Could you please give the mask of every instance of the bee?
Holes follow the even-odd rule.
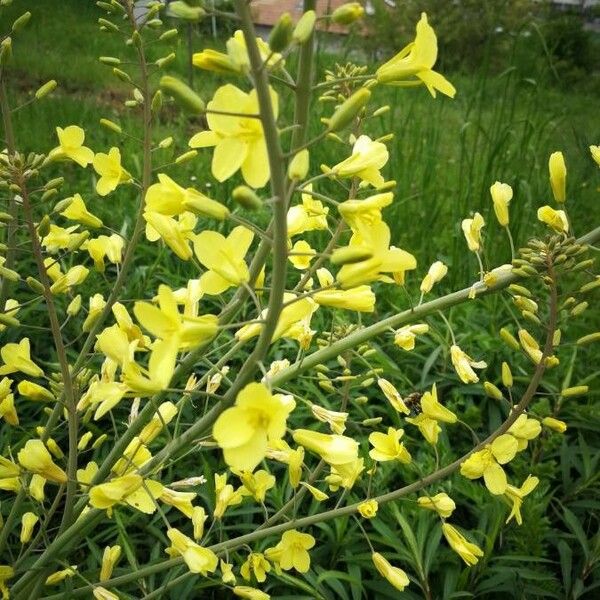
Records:
[[[420,402],[423,394],[419,392],[413,392],[404,398],[404,402],[410,412],[410,417],[415,417],[421,413],[421,404]]]

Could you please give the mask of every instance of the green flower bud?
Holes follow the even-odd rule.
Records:
[[[292,180],[302,180],[307,176],[309,168],[309,153],[308,149],[303,149],[296,153],[289,164],[288,171],[288,177]]]
[[[47,190],[57,188],[61,186],[64,182],[64,177],[57,177],[49,181],[44,185],[44,189]]]
[[[1,266],[0,267],[0,277],[6,279],[10,281],[17,282],[20,280],[20,275],[15,271],[11,269]]]
[[[0,66],[6,65],[12,56],[12,41],[10,37],[6,37],[0,44]]]
[[[600,287],[600,276],[597,276],[596,279],[581,286],[580,290],[578,290],[582,293],[585,293]]]
[[[363,420],[361,424],[368,427],[372,426],[376,426],[380,424],[384,418],[380,417],[375,417],[373,418],[368,418]]]
[[[119,134],[121,134],[122,130],[121,126],[114,122],[104,118],[101,118],[99,122],[102,126]]]
[[[193,114],[201,114],[205,112],[205,106],[203,101],[199,95],[194,92],[191,88],[177,78],[170,76],[163,76],[160,81],[160,87],[163,92],[173,98],[187,111]]]
[[[565,398],[569,397],[573,397],[587,394],[589,390],[589,386],[585,385],[581,385],[579,386],[575,386],[567,388],[562,390],[561,395]]]
[[[79,293],[68,305],[66,311],[68,315],[72,317],[76,316],[79,312],[81,308],[82,304],[82,298]]]
[[[4,223],[9,222],[14,220],[14,218],[11,214],[4,212],[0,212],[0,222]]]
[[[37,228],[38,235],[43,238],[50,232],[50,228],[51,224],[50,218],[48,215],[44,215]]]
[[[39,100],[51,93],[57,86],[56,80],[50,80],[37,89],[35,93],[35,99]]]
[[[520,345],[516,338],[505,328],[500,328],[500,335],[502,339],[508,346],[514,350],[520,350]]]
[[[0,312],[0,324],[1,324],[7,327],[17,327],[20,325],[20,321],[16,318],[6,314]]]
[[[588,308],[589,304],[586,300],[577,304],[570,312],[571,316],[577,316],[581,314]]]
[[[151,112],[154,114],[158,114],[162,108],[163,102],[163,96],[161,90],[157,90],[154,95],[151,102]]]
[[[360,88],[349,97],[335,112],[328,122],[328,129],[333,132],[339,131],[351,123],[370,99],[371,92],[365,88]]]
[[[116,66],[120,64],[121,64],[121,60],[119,58],[110,56],[100,56],[98,59],[100,63],[111,66]]]
[[[176,54],[174,53],[170,53],[170,54],[164,57],[160,58],[155,61],[155,63],[159,68],[163,68],[173,62],[176,58]]]
[[[116,67],[114,67],[112,71],[115,76],[121,80],[128,83],[132,83],[132,81],[129,75],[124,71]]]
[[[293,24],[291,16],[288,11],[282,14],[273,28],[269,36],[268,42],[270,49],[274,52],[281,52],[287,48],[291,42],[292,38]]]
[[[206,15],[205,11],[202,7],[196,6],[191,6],[182,0],[175,0],[177,1],[170,2],[168,6],[168,15],[190,22],[198,22]]]
[[[56,188],[45,191],[42,195],[40,199],[42,201],[40,202],[45,202],[50,199],[57,195],[58,195],[58,190]]]
[[[484,390],[487,396],[496,400],[502,400],[503,396],[501,391],[493,384],[491,382],[485,381],[483,385]]]
[[[189,161],[193,159],[197,156],[198,152],[195,150],[191,150],[182,154],[175,158],[175,164],[181,164]]]
[[[240,185],[235,188],[232,193],[232,199],[243,207],[250,210],[259,210],[262,206],[262,202],[259,196],[249,187],[244,185]]]
[[[178,36],[178,30],[175,28],[166,31],[161,34],[159,38],[160,41],[167,41],[174,38]]]
[[[184,207],[195,214],[201,215],[220,220],[223,220],[229,216],[230,212],[228,208],[219,202],[199,193],[195,193],[192,197],[188,197],[183,203]]]
[[[350,2],[343,5],[334,10],[331,16],[331,20],[338,25],[349,25],[362,18],[364,14],[364,9],[360,3],[356,2]]]
[[[31,12],[27,11],[15,20],[12,25],[12,31],[16,33],[21,30],[26,26],[29,21],[31,17]]]
[[[162,149],[165,149],[171,146],[173,142],[173,137],[169,136],[170,137],[165,138],[159,142],[158,147]]]
[[[530,298],[532,297],[532,293],[526,287],[516,284],[511,284],[508,289],[511,293],[519,295],[527,297],[525,298]]]
[[[599,341],[600,341],[600,332],[594,332],[596,333],[589,334],[578,339],[576,343],[578,345],[585,345]]]
[[[505,387],[510,388],[513,386],[513,376],[509,364],[503,361],[501,369],[502,375],[502,382]]]
[[[98,24],[107,31],[118,32],[119,32],[119,27],[107,19],[101,18],[98,19]]]
[[[594,259],[586,259],[588,260],[581,261],[573,266],[572,270],[577,271],[584,270],[590,267],[594,264]]]
[[[292,40],[299,44],[304,44],[309,39],[313,32],[316,19],[316,12],[313,10],[309,10],[303,14],[297,23],[292,35]]]

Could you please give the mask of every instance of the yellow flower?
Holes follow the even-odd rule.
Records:
[[[55,585],[63,581],[67,578],[73,577],[77,569],[77,566],[71,566],[61,570],[53,573],[47,577],[45,581],[45,585]]]
[[[28,338],[24,338],[18,343],[9,343],[3,346],[0,350],[0,356],[4,363],[0,368],[0,375],[4,375],[16,372],[21,372],[32,377],[42,377],[44,374],[43,370],[32,361],[30,357],[30,343]]]
[[[237,596],[245,599],[246,600],[270,600],[270,595],[255,588],[247,586],[235,586],[232,591]]]
[[[14,395],[10,393],[0,400],[0,416],[9,424],[15,426],[19,425],[19,420],[18,416],[14,402]]]
[[[316,501],[321,502],[328,499],[329,497],[328,495],[317,488],[305,482],[300,482],[300,484],[307,489]]]
[[[409,415],[410,411],[404,402],[398,391],[392,383],[383,378],[378,378],[377,383],[389,402],[396,411]]]
[[[302,194],[302,203],[291,207],[288,211],[287,216],[287,233],[289,238],[307,231],[318,230],[325,230],[328,228],[327,217],[329,211],[329,207],[324,207],[321,201],[313,199],[311,194],[312,190],[312,183],[304,188],[307,192]]]
[[[549,160],[549,172],[550,182],[554,198],[556,202],[561,204],[566,201],[566,181],[567,173],[565,161],[562,152],[558,151],[551,154]]]
[[[298,240],[292,247],[288,256],[288,258],[294,267],[299,270],[303,270],[308,269],[313,258],[316,254],[316,252],[305,240]]]
[[[156,509],[156,499],[162,494],[163,486],[159,482],[151,480],[145,480],[139,475],[135,473],[129,473],[120,477],[115,478],[108,482],[91,487],[89,491],[89,501],[91,506],[98,509],[108,509],[109,513],[114,505],[124,503],[146,514],[153,514]]]
[[[387,434],[379,432],[374,432],[369,435],[369,441],[374,448],[369,451],[369,455],[375,460],[381,462],[396,460],[407,465],[411,460],[411,455],[400,440],[404,434],[404,429],[395,429],[389,426]]]
[[[133,312],[139,323],[153,335],[162,340],[169,340],[176,344],[179,350],[190,349],[210,340],[216,335],[218,328],[218,318],[214,315],[195,316],[180,313],[175,295],[167,285],[160,284],[157,295],[158,307],[148,302],[135,302]]]
[[[19,466],[11,461],[1,456],[0,457],[0,490],[12,491],[16,493],[20,490],[21,486],[19,477],[21,472]]]
[[[462,229],[468,245],[469,251],[478,252],[481,246],[481,230],[485,224],[483,217],[480,213],[476,212],[473,217],[462,221]]]
[[[479,381],[479,378],[473,368],[482,369],[487,367],[486,361],[475,361],[461,349],[458,345],[455,344],[451,346],[451,360],[456,371],[459,377],[463,383],[475,383]]]
[[[120,150],[116,147],[112,147],[108,153],[97,153],[93,159],[93,166],[96,172],[100,177],[96,184],[96,190],[99,195],[104,196],[115,190],[120,183],[128,182],[132,180],[131,175],[122,167]]]
[[[455,509],[456,507],[455,502],[445,493],[441,492],[434,496],[422,496],[418,498],[417,502],[420,507],[435,511],[441,518],[449,518]]]
[[[444,523],[442,526],[442,531],[451,548],[459,555],[468,566],[473,566],[478,562],[478,558],[484,555],[483,551],[476,545],[468,541],[455,527],[448,523]]]
[[[242,501],[243,497],[241,489],[235,490],[232,485],[226,483],[227,478],[227,474],[220,475],[215,473],[214,477],[215,483],[215,508],[213,512],[214,518],[219,519],[223,516],[227,508],[238,504]]]
[[[420,323],[422,324],[407,325],[395,331],[394,339],[394,343],[401,348],[407,351],[410,351],[414,349],[415,345],[416,336],[428,333],[429,327],[426,323]]]
[[[146,424],[138,436],[142,443],[147,444],[151,443],[172,420],[178,412],[177,406],[171,402],[167,401],[160,404],[156,412],[148,424]]]
[[[358,228],[351,238],[349,248],[365,248],[372,257],[356,263],[343,265],[337,276],[337,280],[343,288],[349,288],[375,280],[393,284],[395,280],[382,274],[387,273],[402,274],[406,271],[415,269],[417,265],[415,257],[411,254],[399,248],[390,245],[391,233],[387,224],[382,221],[371,225],[359,223]]]
[[[193,535],[194,539],[198,541],[203,537],[204,533],[204,526],[206,521],[208,517],[204,508],[199,506],[194,506],[192,511],[191,518],[193,526]]]
[[[397,590],[402,591],[409,585],[410,581],[405,572],[400,568],[392,566],[381,553],[374,552],[372,555],[372,560],[379,574],[383,577]]]
[[[336,289],[327,289],[313,294],[312,298],[319,305],[361,312],[373,312],[375,308],[376,297],[369,285],[361,285],[344,290]],[[333,285],[334,281],[333,277],[329,271],[324,268],[317,269],[317,276],[321,287],[328,287]]]
[[[265,456],[269,440],[279,439],[284,436],[288,416],[295,406],[286,402],[282,395],[273,395],[263,383],[250,383],[241,390],[236,398],[235,405],[225,410],[219,417],[213,427],[213,436],[219,446],[223,449],[225,462],[231,467],[243,471],[252,471]]]
[[[528,441],[535,439],[541,432],[541,423],[536,419],[531,419],[525,414],[521,414],[508,430],[508,433],[512,435],[517,439],[519,452],[525,450],[528,445]]]
[[[164,503],[173,506],[189,518],[192,518],[194,507],[191,502],[196,498],[197,494],[193,492],[181,492],[173,490],[167,487],[163,487],[162,493],[159,497],[159,500]]]
[[[49,233],[44,237],[42,238],[41,243],[48,252],[55,253],[62,249],[68,249],[81,235],[81,233],[76,233],[79,227],[78,225],[72,226],[65,228],[60,227],[54,224],[51,224]]]
[[[90,240],[86,241],[82,248],[88,251],[94,263],[95,269],[99,272],[105,272],[105,267],[104,258],[106,257],[110,263],[115,264],[121,263],[124,244],[123,238],[117,234],[113,234],[109,236],[102,235]]]
[[[299,446],[295,451],[282,439],[270,441],[267,450],[266,457],[273,459],[288,465],[289,482],[292,488],[296,489],[299,485],[302,473],[302,469],[305,452],[303,447]]]
[[[175,368],[179,341],[176,337],[168,340],[157,340],[153,345],[148,364],[147,371],[132,361],[125,362],[122,369],[122,375],[123,381],[130,390],[141,396],[150,396],[167,388],[173,375]]]
[[[546,204],[545,206],[538,208],[537,215],[538,220],[544,223],[558,233],[567,233],[569,229],[568,219],[564,210],[556,210]]]
[[[27,512],[22,515],[21,523],[20,542],[23,544],[27,543],[30,541],[34,527],[39,520],[39,517],[32,512]]]
[[[381,142],[374,141],[369,137],[365,135],[360,135],[354,144],[351,156],[331,168],[331,173],[341,178],[358,177],[362,181],[370,184],[375,187],[380,187],[385,181],[379,170],[384,167],[388,160],[389,154],[385,145]]]
[[[39,502],[43,502],[45,498],[45,494],[44,489],[46,482],[45,478],[38,474],[33,474],[30,481],[29,488],[29,492],[32,498],[33,498]]]
[[[121,555],[121,545],[106,546],[103,553],[102,564],[99,579],[101,583],[110,579],[114,568],[116,565]]]
[[[506,227],[509,223],[509,205],[513,195],[513,191],[510,185],[496,181],[490,188],[490,193],[492,198],[494,210],[498,221],[501,226]]]
[[[343,218],[353,231],[356,231],[359,223],[373,224],[382,221],[381,209],[393,203],[393,192],[385,192],[368,197],[364,199],[351,199],[339,204],[337,208]]]
[[[226,238],[222,235],[214,231],[202,231],[194,240],[194,251],[200,263],[208,269],[200,278],[200,286],[204,293],[212,295],[219,295],[231,287],[238,286],[249,280],[249,271],[244,259],[254,238],[253,232],[242,226],[236,226]]]
[[[16,317],[21,307],[19,301],[10,298],[6,300],[4,308],[4,315],[10,317]],[[7,325],[0,322],[0,333],[7,329]],[[0,267],[3,263],[5,261],[4,257],[0,257]]]
[[[345,489],[351,489],[354,485],[361,474],[364,470],[364,459],[360,458],[357,458],[347,463],[334,465],[331,465],[331,473],[324,478],[328,484],[331,491],[336,491],[341,487]]]
[[[600,167],[600,146],[598,145],[590,145],[589,148],[593,159]]]
[[[311,413],[320,421],[329,424],[332,433],[340,435],[344,433],[345,429],[345,423],[350,413],[329,410],[315,404],[311,404]]]
[[[424,278],[420,286],[420,290],[422,293],[426,293],[430,292],[436,282],[437,283],[443,279],[447,273],[448,269],[446,265],[440,261],[436,261],[431,265],[427,274]]]
[[[457,421],[457,416],[451,411],[440,404],[437,398],[437,389],[435,383],[432,388],[431,392],[427,391],[423,395],[420,402],[421,406],[421,412],[415,418],[406,418],[407,422],[417,426],[427,442],[433,445],[437,443],[438,437],[441,429],[437,422],[454,423]]]
[[[228,84],[219,88],[207,106],[207,119],[209,130],[198,133],[191,138],[189,145],[193,148],[215,147],[212,162],[212,175],[221,182],[229,178],[241,168],[243,177],[247,184],[256,188],[263,187],[269,179],[270,171],[265,139],[261,120],[255,117],[260,113],[256,90],[246,93],[233,85]],[[270,88],[272,106],[276,117],[278,113],[278,95]],[[239,116],[216,114],[216,112],[226,112],[251,116]]]
[[[14,577],[14,570],[12,566],[6,565],[0,565],[0,591],[2,594],[2,600],[8,600],[10,596],[9,594],[9,590],[6,584],[7,580],[8,580]]]
[[[505,464],[514,458],[518,450],[518,444],[516,438],[509,434],[504,434],[497,437],[492,443],[487,445],[484,449],[474,453],[461,464],[461,474],[470,479],[477,479],[483,476],[485,484],[489,491],[495,495],[503,494],[508,486],[506,475],[501,465]]]
[[[88,314],[82,326],[82,330],[86,332],[90,331],[96,321],[102,312],[106,303],[102,295],[98,293],[92,296],[89,300],[89,307]]]
[[[415,81],[413,77],[425,85],[434,98],[437,90],[453,99],[457,89],[440,74],[432,69],[437,59],[437,40],[434,30],[428,23],[426,13],[422,13],[421,18],[416,27],[416,35],[414,41],[408,45],[389,61],[380,67],[376,72],[377,82],[387,84],[407,85]]]
[[[59,142],[59,146],[50,151],[49,158],[54,159],[60,159],[69,158],[84,168],[93,161],[94,157],[93,151],[83,145],[85,137],[85,132],[80,126],[72,125],[65,128],[56,127],[56,131]]]
[[[310,556],[308,551],[315,546],[315,538],[309,534],[300,532],[293,529],[284,532],[280,541],[274,548],[268,548],[265,552],[266,557],[270,560],[277,563],[281,569],[285,571],[294,569],[300,573],[307,573],[310,568]]]
[[[335,434],[325,434],[311,430],[301,429],[296,429],[293,434],[293,438],[296,443],[317,454],[326,462],[331,465],[342,465],[356,460],[358,456],[358,442],[349,437]]]
[[[71,199],[71,201],[65,210],[63,210],[60,214],[66,218],[77,222],[92,228],[97,228],[102,227],[103,221],[88,211],[84,201],[80,194],[76,193]]]
[[[35,401],[54,401],[55,399],[54,395],[47,389],[30,381],[24,380],[18,383],[17,389],[20,395]]]
[[[563,421],[556,419],[552,417],[545,417],[542,421],[542,425],[547,427],[558,433],[564,433],[567,429],[567,424]]]
[[[363,502],[358,505],[357,509],[363,518],[370,519],[375,517],[377,513],[379,506],[377,500],[371,499]]]
[[[68,292],[73,287],[79,285],[87,278],[89,271],[87,268],[81,265],[76,265],[68,270],[66,274],[61,274],[53,283],[50,288],[51,293],[56,294],[56,295]]]
[[[252,552],[248,556],[240,570],[241,575],[246,581],[250,581],[253,574],[257,582],[261,583],[266,580],[266,574],[271,571],[271,566],[262,553],[256,553]]]
[[[514,517],[518,525],[522,525],[522,516],[520,511],[524,497],[531,493],[537,486],[539,482],[539,478],[529,475],[520,488],[508,484],[504,496],[512,505],[511,511],[506,521],[507,524]]]
[[[92,589],[92,593],[95,600],[119,600],[119,596],[112,592],[102,586],[96,586]]]
[[[193,237],[193,230],[196,224],[197,219],[192,213],[186,212],[182,213],[177,219],[156,212],[146,211],[143,216],[146,222],[146,235],[149,241],[156,241],[161,238],[167,246],[182,260],[188,261],[192,256],[192,253],[189,242]]]
[[[243,484],[242,490],[240,490],[243,495],[250,495],[258,502],[262,503],[265,499],[267,491],[274,487],[276,481],[274,476],[264,470],[260,470],[254,473],[246,471],[240,474],[240,478]]]
[[[172,556],[181,556],[191,573],[199,573],[206,577],[208,573],[214,573],[218,565],[218,558],[216,554],[208,548],[204,548],[196,543],[190,538],[181,533],[179,530],[172,528],[167,531],[167,536],[172,544],[166,551]]]
[[[25,445],[18,453],[17,458],[21,466],[30,472],[39,474],[49,481],[62,484],[67,482],[67,475],[59,466],[54,463],[51,456],[43,442],[40,440],[28,440]]]

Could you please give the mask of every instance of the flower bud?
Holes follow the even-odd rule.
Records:
[[[66,311],[69,316],[73,317],[77,315],[81,308],[82,302],[82,298],[79,293],[68,305]]]
[[[29,21],[31,17],[31,12],[27,11],[15,20],[12,25],[12,32],[17,32],[21,30],[26,26]]]
[[[183,202],[184,207],[195,214],[201,215],[220,220],[223,220],[229,216],[230,212],[228,208],[219,202],[212,199],[196,191],[193,195],[187,198]]]
[[[50,231],[51,222],[48,215],[44,215],[37,228],[38,235],[41,237],[47,236]]]
[[[168,15],[190,22],[198,22],[206,15],[205,10],[199,6],[191,6],[182,0],[175,0],[177,1],[170,2],[168,6]]]
[[[285,12],[280,17],[275,25],[272,29],[268,39],[269,48],[274,52],[282,52],[288,47],[291,42],[292,38],[293,24],[291,16],[289,12]]]
[[[154,95],[151,102],[151,112],[155,115],[159,113],[162,107],[163,103],[163,98],[161,90],[157,90]]]
[[[245,208],[251,210],[259,210],[262,206],[262,202],[258,195],[249,186],[242,185],[235,188],[232,193],[233,200]]]
[[[175,158],[175,164],[181,164],[189,161],[194,159],[198,154],[197,150],[191,150],[182,154]]]
[[[302,180],[307,176],[309,168],[309,153],[308,149],[303,149],[296,153],[290,162],[288,169],[288,177],[292,180]]]
[[[573,397],[587,394],[589,390],[589,386],[585,385],[576,386],[567,388],[562,390],[561,395],[565,398],[569,397]]]
[[[343,5],[334,10],[334,11],[331,15],[331,20],[338,25],[349,25],[362,18],[364,14],[364,9],[359,2],[350,2]]]
[[[483,384],[484,390],[487,396],[496,400],[502,400],[503,396],[501,391],[493,383],[486,381]]]
[[[564,433],[567,429],[566,423],[560,420],[556,419],[552,417],[545,417],[542,421],[542,425],[543,425],[554,431],[558,433]]]
[[[334,250],[329,261],[333,264],[337,265],[352,264],[366,260],[372,257],[372,251],[367,248],[355,246],[346,246]]]
[[[172,28],[162,33],[159,38],[160,41],[167,41],[174,38],[178,36],[178,31],[176,28]]]
[[[561,204],[566,201],[566,178],[567,174],[565,162],[562,152],[553,152],[549,159],[549,173],[551,186],[555,201]]]
[[[51,93],[57,86],[56,80],[50,80],[37,89],[35,93],[35,99],[39,100]]]
[[[114,122],[104,118],[100,118],[99,122],[102,126],[116,133],[121,134],[122,130],[121,126]]]
[[[298,21],[292,35],[292,40],[299,44],[304,44],[309,39],[313,32],[316,19],[316,12],[313,10],[309,10],[303,14],[301,18]]]
[[[514,350],[520,350],[520,345],[516,338],[505,328],[500,328],[500,335],[502,339],[508,346]]]
[[[6,65],[12,56],[12,40],[9,36],[0,43],[0,66]]]
[[[49,189],[51,190],[46,190],[42,195],[40,199],[42,203],[47,201],[57,195],[58,195],[58,190],[56,189]]]
[[[586,345],[595,342],[600,341],[600,332],[594,332],[596,333],[589,334],[578,339],[576,343],[578,345]]]
[[[132,83],[131,76],[130,78],[129,74],[122,70],[116,67],[114,67],[112,71],[115,76],[121,80],[127,83]]]
[[[501,369],[502,375],[502,382],[505,387],[510,388],[513,386],[513,376],[509,364],[503,361]]]
[[[34,526],[39,521],[39,517],[32,512],[27,512],[22,515],[22,524],[20,536],[20,543],[25,544],[29,542],[31,538]]]
[[[176,54],[174,53],[170,53],[170,54],[164,57],[160,58],[155,61],[156,66],[159,68],[163,68],[173,62],[176,58]]]
[[[192,89],[183,82],[172,76],[163,76],[159,84],[162,91],[166,94],[170,96],[188,112],[195,114],[202,114],[205,110],[205,106],[203,101],[199,95],[195,93]]]
[[[585,301],[577,304],[570,312],[571,316],[577,316],[581,314],[588,308],[589,304],[589,303]]]
[[[100,63],[111,66],[116,66],[120,64],[121,64],[121,60],[119,58],[110,56],[100,56],[98,59]]]
[[[329,131],[336,132],[350,124],[357,116],[370,99],[371,93],[367,88],[361,88],[355,92],[346,100],[337,109],[329,120],[328,125]]]
[[[20,321],[16,318],[5,313],[0,313],[0,324],[6,327],[17,327],[20,325]]]
[[[18,282],[20,279],[20,275],[15,271],[11,269],[7,268],[3,266],[0,266],[0,278],[4,278],[10,281],[14,282]]]
[[[99,18],[98,21],[98,25],[99,23],[101,29],[108,31],[117,32],[119,32],[119,27],[110,21],[104,18]]]

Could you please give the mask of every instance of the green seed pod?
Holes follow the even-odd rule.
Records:
[[[600,332],[594,332],[596,333],[589,334],[580,338],[576,341],[576,344],[581,346],[600,341]]]
[[[352,264],[366,260],[367,260],[373,256],[372,252],[367,248],[355,246],[348,246],[339,248],[333,251],[330,260],[331,263],[337,265]]]
[[[27,11],[15,20],[12,25],[12,31],[16,33],[22,30],[28,23],[31,18],[31,12]]]
[[[121,134],[122,130],[121,126],[114,122],[104,118],[101,118],[99,122],[102,126],[106,128],[119,134]]]
[[[500,328],[500,335],[502,339],[508,346],[514,350],[520,350],[520,345],[516,338],[511,334],[509,330],[505,328]]]
[[[569,397],[573,397],[587,394],[589,390],[589,386],[585,385],[581,385],[579,386],[575,386],[567,388],[562,390],[561,395],[565,398]]]
[[[205,112],[205,105],[201,97],[197,94],[188,86],[177,78],[170,76],[163,76],[160,81],[160,87],[163,92],[173,98],[187,111],[193,114],[201,114]]]
[[[501,393],[500,389],[490,382],[486,381],[482,385],[487,396],[496,400],[502,400],[503,398],[502,391]]]
[[[43,237],[47,236],[50,231],[51,221],[49,215],[44,215],[44,216],[38,225],[37,230],[39,236],[43,238]]]
[[[351,123],[368,102],[372,93],[365,88],[361,88],[355,92],[337,109],[329,120],[328,125],[329,131],[334,132],[341,130]]]
[[[292,40],[298,44],[304,44],[309,39],[313,32],[316,20],[316,12],[313,10],[309,10],[303,14],[297,23],[292,34]]]
[[[35,93],[35,99],[39,100],[46,96],[56,89],[57,85],[56,80],[50,80],[37,89]]]
[[[257,210],[262,208],[262,201],[258,195],[249,186],[241,185],[235,188],[232,193],[232,199],[241,206],[249,210]]]
[[[292,40],[293,22],[289,12],[285,12],[280,17],[274,27],[273,27],[269,36],[268,42],[270,49],[274,52],[282,52],[289,46]]]
[[[331,20],[338,25],[349,25],[362,18],[364,14],[364,9],[360,3],[356,2],[350,2],[343,5],[334,10],[334,11],[331,15]]]

